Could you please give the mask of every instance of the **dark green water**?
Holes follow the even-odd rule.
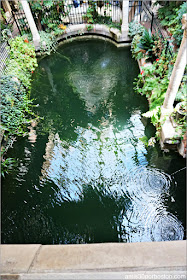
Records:
[[[185,161],[176,153],[163,153],[160,149],[159,145],[147,147],[138,139],[146,135],[149,139],[155,132],[149,121],[141,117],[142,113],[147,111],[148,107],[146,99],[133,91],[133,81],[139,71],[137,63],[132,59],[129,48],[118,49],[112,44],[102,41],[89,40],[87,41],[77,41],[60,47],[57,53],[41,60],[34,76],[32,91],[32,97],[38,105],[35,110],[43,119],[37,124],[33,123],[29,136],[18,140],[9,152],[9,156],[17,158],[17,166],[12,174],[3,181],[2,188],[2,243],[32,243],[51,244],[74,243],[113,242],[133,242],[174,240],[183,239],[185,235]]]

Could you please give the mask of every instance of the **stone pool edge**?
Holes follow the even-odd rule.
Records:
[[[101,39],[112,42],[117,48],[131,46],[132,38],[128,37],[128,31],[121,33],[119,29],[111,27],[111,28],[106,25],[102,24],[93,24],[93,29],[91,30],[87,30],[87,24],[75,24],[77,25],[72,25],[68,26],[64,33],[56,38],[59,45],[63,44],[79,39],[89,39],[87,38],[94,39]],[[37,57],[41,57],[40,56],[44,57],[46,55],[40,54],[40,50],[37,50],[36,53]]]
[[[176,241],[149,242],[131,243],[109,243],[93,244],[51,245],[29,244],[9,244],[0,245],[1,261],[1,276],[6,277],[2,279],[18,279],[19,275],[23,274],[28,275],[59,273],[70,273],[93,272],[97,271],[102,272],[149,271],[161,271],[165,270],[170,271],[186,271],[187,255],[187,244],[186,240],[180,240]]]
[[[111,27],[106,26],[108,25],[100,24],[93,24],[93,28],[91,30],[87,30],[87,24],[78,24],[70,26],[66,29],[65,33],[58,37],[57,40],[60,44],[60,42],[64,42],[68,39],[72,39],[75,37],[79,37],[79,38],[87,36],[96,36],[104,39],[108,39],[112,42],[118,47],[130,46],[131,44],[132,39],[128,36],[128,31],[122,33],[119,29]]]

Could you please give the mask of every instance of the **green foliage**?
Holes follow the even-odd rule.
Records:
[[[160,120],[161,116],[161,107],[164,101],[165,96],[169,83],[169,81],[176,58],[177,54],[176,53],[171,56],[166,47],[166,42],[161,39],[158,35],[153,35],[149,29],[149,31],[145,29],[141,35],[141,28],[139,35],[136,26],[131,23],[129,27],[130,33],[129,33],[133,38],[131,46],[132,56],[137,59],[144,57],[147,59],[150,59],[153,64],[150,66],[142,67],[142,71],[135,83],[135,90],[140,94],[146,96],[149,101],[149,111],[142,115],[151,119],[152,124],[156,126],[157,130],[157,138],[161,124]],[[159,17],[163,26],[170,26],[170,31],[174,26],[173,36],[179,41],[181,40],[179,34],[181,31],[182,26],[180,22],[180,29],[177,25],[182,18],[182,14],[186,12],[186,2],[179,7],[176,6],[176,3],[169,3],[165,6],[159,9]],[[177,95],[177,99],[183,100],[186,95],[186,83],[183,82]]]
[[[4,11],[1,7],[0,9],[1,15],[1,20],[6,19],[6,16]]]
[[[99,15],[96,9],[98,4],[102,6],[102,1],[98,1],[98,3],[95,2],[97,1],[89,1],[89,6],[85,15],[82,16],[82,18],[90,25],[87,25],[87,30],[91,30],[93,27],[92,28],[91,24],[104,24],[110,27],[110,28],[113,27],[118,29],[121,30],[121,22],[117,23],[118,22],[112,22],[112,18],[109,16],[105,16]],[[108,4],[110,5],[109,2]]]
[[[87,30],[89,31],[93,29],[93,25],[91,24],[90,24],[86,26]]]
[[[35,50],[34,46],[30,43],[27,43],[28,40],[23,38],[24,37],[16,37],[15,39],[11,39],[9,42],[10,45],[9,50],[9,58],[7,62],[7,66],[5,72],[6,75],[11,75],[18,78],[19,81],[28,89],[30,88],[32,72],[34,71],[37,66],[37,62],[36,57]]]
[[[186,121],[187,119],[187,100],[185,97],[185,100],[181,102],[178,103],[175,108],[173,113],[173,117],[177,125],[176,131],[180,131],[181,132],[182,130],[182,133],[180,133],[182,139],[185,133],[186,133],[187,127]]]
[[[162,52],[167,45],[167,41],[162,39],[161,37],[157,36],[154,37],[154,42],[153,46],[152,51],[155,56],[156,57],[160,57]]]
[[[141,140],[143,144],[148,147],[148,140],[149,140],[147,136],[145,134],[143,137],[139,138],[140,142]]]
[[[34,0],[36,1],[31,0],[29,1],[31,6],[32,10],[36,12],[41,11],[45,9],[48,9],[49,11],[56,10],[58,13],[58,8],[63,8],[64,2],[66,1],[62,0],[44,0],[46,1],[38,0]]]
[[[178,15],[176,19],[177,19],[177,23],[174,29],[175,30],[171,30],[171,33],[173,33],[173,38],[174,38],[177,45],[180,46],[181,40],[182,42],[183,34],[182,24],[181,22],[183,14],[186,14],[187,12],[187,4],[186,2],[182,4],[179,9],[177,13]]]
[[[94,23],[103,24],[104,24],[110,27],[110,28],[113,27],[118,29],[121,30],[121,22],[112,22],[112,18],[110,16],[106,16],[98,15],[96,19],[95,18]]]
[[[4,175],[11,173],[13,169],[13,167],[14,167],[16,163],[15,159],[11,158],[9,158],[3,159],[2,157],[1,166],[1,174],[4,178],[6,176]]]
[[[27,130],[27,126],[30,121],[30,115],[34,116],[31,110],[32,102],[29,98],[28,93],[30,89],[31,85],[31,78],[33,72],[37,66],[37,62],[36,58],[35,49],[33,45],[29,43],[28,39],[24,36],[25,37],[17,37],[9,41],[10,46],[9,49],[9,57],[6,63],[6,68],[3,75],[0,80],[1,86],[1,102],[0,106],[1,114],[1,130],[4,131],[4,139],[9,140],[13,136],[24,136]],[[2,166],[1,173],[3,177],[12,170],[14,163],[14,159],[10,158],[5,159],[4,156],[5,150],[2,154]]]
[[[56,35],[54,36],[59,36],[65,33],[65,29],[61,29],[60,26],[61,25],[57,26],[52,26],[51,28],[53,29],[52,34]]]
[[[187,104],[187,67],[186,67],[184,75],[182,80],[178,91],[175,99],[177,101],[185,101]]]
[[[144,57],[147,59],[145,60],[150,60],[153,62],[161,53],[163,49],[164,45],[165,44],[161,43],[161,40],[158,35],[151,34],[151,31],[144,28],[145,27],[140,27],[140,25],[139,24],[137,28],[136,25],[133,30],[133,24],[129,26],[131,26],[132,31],[130,31],[133,37],[132,43],[131,46],[132,56],[136,59],[140,59]],[[138,31],[136,35],[134,35],[138,29],[139,29],[139,33]]]
[[[6,21],[6,16],[4,11],[1,7],[0,10],[1,15],[0,22],[0,26],[2,31],[3,29],[7,28],[6,22],[5,19]]]
[[[51,33],[55,35],[56,36],[63,34],[65,31],[65,29],[61,27],[63,21],[63,17],[69,16],[68,15],[71,8],[71,5],[66,5],[66,11],[64,8],[65,4],[65,0],[61,1],[62,0],[46,0],[44,1],[40,0],[36,0],[34,1],[30,0],[30,2],[31,8],[37,19],[36,20],[39,25],[41,24],[44,29],[47,33]],[[104,3],[103,1],[89,1],[89,6],[86,12],[82,17],[88,25],[88,30],[92,29],[90,25],[95,23],[104,24],[108,25],[110,27],[114,27],[119,29],[120,31],[121,27],[121,23],[113,23],[111,17],[99,15],[97,11],[97,6],[101,7],[105,4]],[[108,2],[109,7],[111,4]]]
[[[156,2],[155,0],[154,6],[158,5],[158,4],[162,6],[167,6],[165,7],[171,6],[176,7],[182,4],[184,1],[178,1],[180,0],[174,1],[170,1],[166,0],[168,1],[163,1],[157,0]]]
[[[179,7],[173,2],[172,4],[172,1],[169,5],[162,7],[158,10],[158,17],[161,21],[161,25],[167,28],[169,32],[173,37],[177,46],[180,46],[181,41],[183,36],[182,23],[181,24],[182,16],[183,14],[187,13],[187,3],[185,2],[181,5]]]
[[[155,59],[155,55],[153,51],[154,43],[154,42],[156,38],[156,36],[151,33],[151,30],[144,29],[144,31],[140,39],[139,45],[138,43],[137,45],[138,47],[146,52],[146,56],[147,55],[149,59]]]
[[[26,68],[26,70],[30,71],[30,72],[35,70],[35,68],[37,65],[36,59],[35,50],[34,46],[30,43],[24,41],[22,37],[15,37],[17,38],[13,39],[9,42],[10,46],[10,54],[9,52],[10,59],[13,59],[17,61],[21,64],[24,64],[24,68]]]
[[[0,107],[2,116],[1,117],[1,129],[5,131],[5,134],[12,135],[17,135],[19,136],[24,134],[25,133],[26,125],[28,124],[29,120],[29,115],[32,114],[31,109],[30,111],[32,101],[30,101],[23,85],[17,80],[13,76],[9,75],[10,76],[2,76],[0,81],[1,83],[1,103]]]
[[[135,85],[135,90],[142,95],[146,95],[146,96],[149,101],[149,111],[143,114],[143,116],[150,118],[151,118],[151,122],[159,129],[160,125],[161,109],[169,83],[169,77],[171,73],[171,69],[173,66],[175,59],[175,57],[173,60],[169,60],[165,50],[163,50],[160,59],[156,59],[156,60],[152,65],[145,67],[142,68],[143,70],[136,80]]]
[[[187,95],[186,97],[187,91],[187,85],[185,84],[183,84],[177,94],[175,100],[178,101],[186,101],[187,99]]]
[[[174,120],[176,126],[176,130],[177,134],[174,138],[178,138],[179,134],[181,138],[181,140],[183,139],[185,134],[186,134],[187,128],[186,119],[187,121],[187,116],[185,113],[184,116],[178,117],[178,113],[175,108],[172,114],[172,116]],[[185,105],[185,111],[186,113],[186,103]]]
[[[145,29],[141,37],[139,45],[140,48],[147,51],[147,50],[151,49],[152,51],[153,41],[151,32],[150,28],[149,30]]]
[[[62,15],[67,16],[69,12],[65,12],[64,8],[64,4],[66,2],[62,0],[44,0],[46,1],[36,0],[34,1],[30,0],[30,2],[31,8],[34,14],[37,15],[37,21],[42,25],[46,32],[50,33],[51,32],[55,35],[60,35],[64,33],[64,30],[59,27],[62,23]]]
[[[1,44],[2,42],[9,39],[11,37],[7,34],[10,33],[12,30],[12,26],[11,24],[7,24],[6,21],[6,15],[2,8],[0,8],[1,15],[0,22],[0,27],[1,33],[0,40]]]
[[[137,35],[135,35],[132,41],[131,46],[132,57],[136,59],[140,59],[144,57],[143,53],[139,47],[138,46],[138,45],[140,41],[141,37],[138,33]]]
[[[149,140],[147,136],[144,136],[138,139],[141,141],[142,141],[142,142],[146,147],[150,146],[154,146],[156,142],[156,141],[155,137],[151,137]]]
[[[18,80],[22,82],[22,83],[25,87],[25,88],[29,89],[31,84],[31,75],[33,74],[27,71],[25,71],[24,67],[23,69],[23,65],[20,65],[19,62],[13,59],[9,59],[7,63],[7,66],[5,70],[5,75],[11,75],[17,78],[18,78]]]
[[[165,6],[160,8],[158,11],[158,17],[161,21],[161,25],[164,26],[165,26],[169,27],[173,25],[173,21],[175,21],[176,17],[176,13],[178,10],[179,9],[174,6],[168,5],[170,6]]]
[[[129,30],[128,35],[131,37],[135,37],[133,36],[138,35],[142,36],[145,29],[142,25],[135,21],[131,21],[133,22],[129,23]]]
[[[87,10],[87,14],[90,15],[91,15],[91,16],[95,22],[96,18],[97,20],[98,15],[97,10],[96,12],[97,4],[95,1],[89,1],[89,6]]]
[[[39,32],[40,36],[40,53],[43,54],[48,54],[48,56],[51,52],[55,52],[57,47],[57,42],[56,37],[52,34],[48,33],[44,31],[41,31]]]
[[[95,1],[90,1],[89,4],[89,6],[85,15],[82,16],[83,20],[84,18],[88,24],[94,24],[92,23],[96,22],[96,20],[98,16],[98,14],[96,10],[96,5]]]
[[[112,28],[116,28],[120,30],[121,32],[121,24],[123,23],[119,22],[112,22],[112,19],[110,18],[111,19],[111,23],[106,23],[108,22],[104,23],[109,26],[110,28],[114,27]],[[106,18],[106,17],[105,16],[105,18]]]
[[[186,104],[187,106],[186,100],[181,102],[180,103],[180,112],[184,113],[182,114],[187,114],[187,108]]]

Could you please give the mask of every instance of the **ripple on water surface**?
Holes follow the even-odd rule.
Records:
[[[54,137],[54,143],[56,143],[53,149],[53,162],[47,172],[47,177],[54,182],[58,186],[62,196],[70,201],[75,199],[79,200],[82,193],[82,186],[91,184],[96,190],[98,185],[103,185],[112,196],[120,198],[127,197],[122,208],[129,210],[123,212],[120,216],[123,233],[120,238],[125,241],[133,242],[140,241],[158,241],[183,239],[184,233],[184,229],[181,222],[173,215],[167,211],[165,204],[165,196],[169,195],[169,191],[172,183],[172,178],[167,174],[155,168],[143,166],[137,166],[129,169],[124,163],[124,156],[126,149],[126,145],[122,145],[124,137],[123,133],[115,134],[111,131],[107,135],[107,139],[110,134],[110,141],[105,141],[106,137],[102,137],[102,130],[98,140],[94,127],[93,131],[87,130],[82,131],[79,127],[77,130],[81,136],[78,140],[67,147],[67,143],[60,140],[56,134]],[[106,129],[103,134],[106,136]]]

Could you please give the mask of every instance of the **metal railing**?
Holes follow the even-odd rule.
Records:
[[[4,20],[4,27],[1,31],[1,35],[0,52],[0,72],[1,76],[5,71],[6,67],[6,62],[9,56],[9,51],[7,47],[9,46],[8,40],[13,37],[13,38],[18,35],[22,35],[30,33],[30,28],[24,12],[21,8],[22,7],[17,5],[13,2],[9,0],[9,3],[11,7],[11,14],[9,11],[9,17],[4,17],[3,22]],[[3,38],[2,33],[5,28],[6,30],[6,35],[10,35],[5,37],[7,39]]]
[[[3,19],[2,19],[4,23],[4,27],[1,31],[1,35],[0,50],[0,74],[1,76],[4,72],[6,65],[7,58],[9,57],[9,52],[7,47],[10,45],[8,45],[8,41],[6,38],[5,40],[2,33],[4,29],[6,32],[6,34],[9,29],[10,31],[11,37],[12,35],[13,23],[14,21],[12,16],[11,14],[8,20],[6,17]]]
[[[13,2],[12,1],[8,2],[10,3],[12,13],[12,17],[14,21],[13,32],[18,34],[22,35],[30,33],[30,28],[26,17],[21,5],[17,5]]]
[[[7,50],[8,44],[8,43],[9,42],[5,41],[1,43],[0,46],[0,75],[3,75],[5,70],[7,58],[9,57],[9,51]]]
[[[149,6],[144,2],[143,3],[143,10],[147,16],[151,23],[151,24],[150,28],[152,33],[156,33],[160,37],[163,44],[166,44],[166,52],[168,52],[169,53],[171,57],[173,57],[173,53],[172,48],[169,41],[168,40],[168,36],[166,32],[164,32],[164,31],[155,15],[154,14],[151,10]]]
[[[116,23],[120,23],[122,19],[122,0],[118,1],[110,0],[112,1],[71,1],[67,0],[58,10],[56,8],[50,9],[45,6],[44,5],[42,11],[34,10],[31,5],[30,5],[33,16],[39,30],[46,30],[56,28],[61,24],[67,25],[87,23],[96,23],[105,24]]]
[[[145,14],[146,15],[143,15],[147,17],[146,21],[148,22],[149,20],[150,24],[150,28],[152,33],[154,29],[155,32],[158,32],[160,37],[163,37],[161,38],[165,39],[165,35],[164,34],[161,26],[154,14],[151,10],[149,6],[144,2],[143,2],[142,6],[142,10]]]
[[[168,36],[166,32],[164,31],[154,13],[152,12],[151,8],[150,4],[151,5],[150,1],[129,1],[129,22],[133,21],[134,20],[140,23],[146,27],[146,28],[151,30],[151,32],[158,35],[161,40],[162,44],[162,45],[166,45],[166,53],[167,51],[170,55],[172,59],[173,56],[173,53],[171,45],[169,39],[168,41]]]
[[[141,23],[142,7],[142,1],[129,1],[129,13],[128,22],[130,22],[134,20],[136,21],[140,21]]]

